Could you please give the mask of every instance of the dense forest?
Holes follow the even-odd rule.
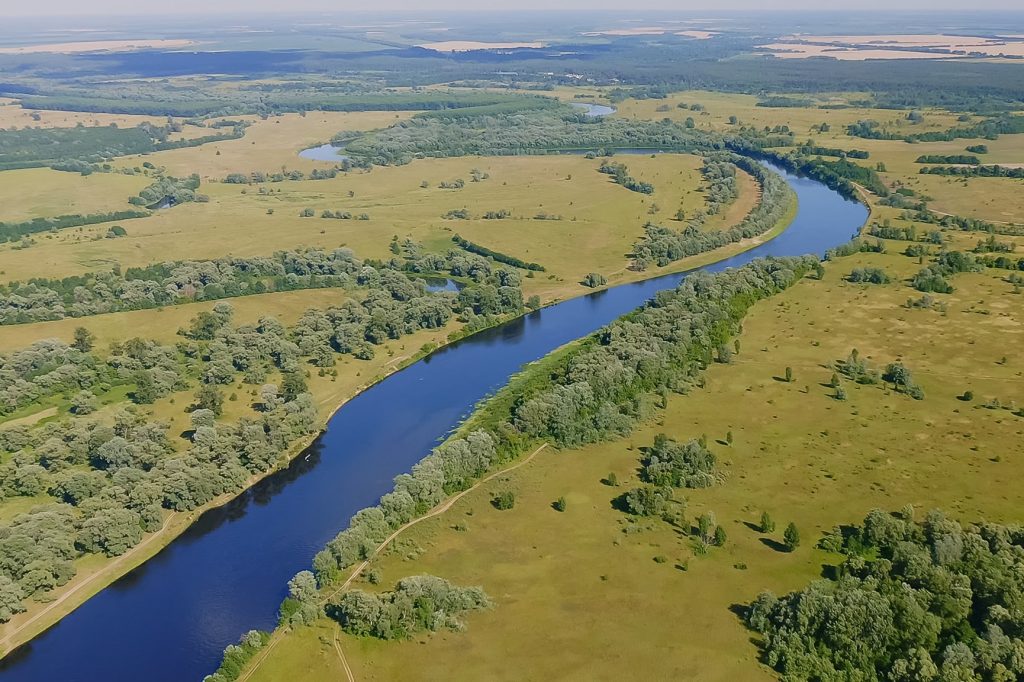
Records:
[[[682,151],[715,149],[715,142],[706,135],[667,120],[658,122],[634,121],[604,118],[590,118],[569,107],[537,109],[513,114],[489,113],[458,118],[418,116],[380,131],[371,132],[353,139],[346,133],[340,139],[346,141],[346,153],[382,165],[407,163],[418,157],[451,157],[473,155],[502,155],[541,154],[554,151],[642,148]]]
[[[1021,605],[1024,581],[1020,568],[1024,552],[1024,528],[984,522],[966,528],[935,510],[918,524],[909,508],[897,514],[873,510],[859,526],[840,527],[820,540],[821,548],[844,555],[842,563],[826,571],[828,578],[779,599],[765,592],[747,609],[746,623],[761,634],[765,660],[788,680],[1016,680],[1024,677]]]

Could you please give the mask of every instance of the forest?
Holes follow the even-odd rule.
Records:
[[[915,522],[913,507],[894,514],[879,510],[871,511],[860,525],[839,527],[820,540],[820,547],[843,558],[837,566],[827,566],[827,578],[781,598],[763,592],[746,610],[746,623],[761,635],[765,661],[788,679],[941,680],[1014,680],[1024,676],[1020,608],[1024,585],[1019,568],[1024,547],[1024,529],[982,521],[965,528],[939,511],[930,511],[922,522]]]

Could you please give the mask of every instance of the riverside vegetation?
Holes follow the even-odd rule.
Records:
[[[785,183],[751,156],[802,172],[873,206],[866,237],[817,259],[767,260],[721,275],[699,275],[603,330],[527,369],[335,539],[289,584],[269,665],[292,665],[295,650],[319,654],[338,629],[360,677],[449,669],[457,641],[482,644],[459,653],[466,675],[488,676],[500,632],[534,656],[518,664],[524,675],[613,674],[621,662],[654,676],[732,677],[837,675],[1014,678],[1017,622],[994,606],[1016,599],[1011,566],[1020,543],[1001,475],[982,488],[975,469],[1015,467],[1019,390],[1013,381],[1021,230],[1012,193],[1020,136],[1018,76],[996,64],[756,64],[717,62],[751,47],[731,36],[679,45],[666,35],[658,60],[625,42],[565,63],[596,77],[593,86],[564,86],[555,75],[513,83],[473,58],[405,60],[377,54],[380,82],[263,79],[256,85],[177,78],[175,100],[147,78],[31,86],[21,101],[43,120],[62,108],[156,116],[152,121],[0,131],[0,165],[84,183],[114,178],[140,183],[109,204],[7,217],[0,227],[0,315],[11,350],[0,357],[0,519],[0,621],[52,598],[92,558],[122,556],[173,515],[226,498],[280,463],[323,424],[317,387],[373,367],[406,340],[455,338],[569,294],[723,256],[782,229],[793,202]],[[395,529],[544,441],[561,449],[468,494],[452,511],[456,521],[430,520],[372,563],[358,589],[334,593],[341,579]],[[313,146],[334,133],[351,159],[321,165],[294,159],[298,138],[283,159],[259,151],[279,123]],[[271,640],[266,633],[249,632],[227,650],[213,681],[236,679]],[[317,111],[405,112],[325,132]],[[122,338],[119,326],[145,319],[151,330],[175,306],[177,320],[160,339]],[[846,526],[874,507],[897,508],[907,502],[949,508],[948,517],[872,512],[861,527]],[[620,116],[590,118],[563,103],[577,97],[616,102]],[[680,89],[694,85],[799,89],[758,96]],[[235,312],[284,300],[289,293],[288,322]],[[897,338],[909,324],[919,338],[943,339],[933,358]],[[616,148],[685,151],[670,158],[613,159]],[[550,628],[571,611],[591,645]],[[895,449],[892,443],[924,443],[921,433],[963,444],[956,458],[940,444]],[[934,457],[966,492],[945,488],[926,457]],[[429,292],[424,277],[455,279],[458,292]],[[676,623],[683,602],[692,619],[666,638],[656,622]],[[439,73],[465,78],[456,87],[420,88]],[[684,77],[662,57],[698,56]],[[508,57],[522,75],[552,64]],[[836,505],[827,493],[837,476],[849,493]],[[437,632],[419,654],[401,641]],[[119,335],[103,347],[91,331],[112,326]],[[860,606],[892,627],[865,628]],[[552,667],[549,648],[559,648],[572,668]],[[849,630],[813,628],[824,617],[851,625]],[[721,405],[754,404],[746,421]],[[556,524],[559,548],[534,532]],[[803,309],[815,325],[786,326]],[[304,296],[331,302],[302,313]],[[986,425],[978,434],[961,417],[968,414]],[[792,627],[792,614],[810,616],[807,627]],[[547,189],[522,184],[536,172]],[[756,598],[764,587],[788,596]],[[597,653],[624,650],[619,662]],[[601,623],[619,624],[612,640]]]

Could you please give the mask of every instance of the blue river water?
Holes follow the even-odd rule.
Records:
[[[643,303],[658,291],[675,286],[686,275],[673,274],[637,283],[622,285],[554,305],[458,342],[393,375],[348,402],[332,417],[324,434],[286,469],[269,477],[222,508],[211,510],[155,557],[105,589],[40,636],[0,661],[0,679],[30,682],[118,682],[122,681],[175,682],[199,680],[217,667],[223,648],[251,628],[272,629],[289,577],[310,566],[313,555],[344,526],[356,511],[374,503],[391,488],[392,477],[407,471],[462,420],[478,401],[504,384],[521,367],[572,340],[587,335]],[[798,195],[799,209],[793,224],[776,239],[704,269],[714,271],[739,266],[759,257],[819,254],[850,239],[867,218],[867,210],[813,181],[782,173]]]

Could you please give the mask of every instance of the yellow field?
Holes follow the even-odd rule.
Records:
[[[150,116],[81,112],[23,109],[16,99],[0,98],[0,128],[23,127],[37,127],[60,128],[74,127],[80,123],[85,126],[107,126],[115,123],[118,127],[135,127],[143,123],[150,123],[154,125],[166,125],[166,118]],[[33,118],[33,114],[40,116],[38,121]]]
[[[147,155],[122,157],[114,164],[123,167],[140,166],[144,160],[166,168],[171,175],[182,176],[197,173],[205,179],[221,180],[230,173],[248,173],[253,171],[276,172],[283,168],[308,172],[315,168],[329,167],[333,164],[302,159],[298,156],[299,152],[309,147],[326,143],[338,132],[369,130],[388,126],[412,115],[416,112],[309,112],[306,116],[287,114],[262,120],[251,117],[229,117],[233,120],[254,120],[242,139],[207,144],[199,147],[170,150]],[[204,130],[203,134],[214,134],[216,130]]]
[[[0,352],[23,348],[40,339],[57,338],[67,343],[72,343],[74,331],[77,327],[85,327],[94,334],[98,346],[102,349],[114,341],[135,337],[150,339],[170,345],[181,339],[177,334],[178,329],[187,327],[189,323],[199,312],[209,310],[220,301],[210,301],[145,310],[121,312],[20,325],[0,325]],[[325,308],[342,303],[351,294],[339,289],[314,289],[310,290],[280,292],[225,299],[235,310],[233,321],[237,325],[255,323],[260,317],[273,316],[286,325],[294,322],[309,308]]]
[[[109,173],[95,173],[89,176],[43,168],[3,171],[0,187],[0,222],[19,222],[38,217],[53,217],[61,215],[101,213],[132,209],[127,200],[151,182],[149,178]]]
[[[813,136],[822,144],[831,139],[851,140],[844,133],[845,126],[861,120],[872,119],[888,125],[905,134],[947,129],[958,124],[956,115],[941,110],[924,110],[924,122],[915,125],[906,120],[907,111],[853,107],[845,109],[787,108],[757,107],[757,96],[705,91],[687,91],[673,94],[665,99],[629,100],[616,105],[619,117],[646,119],[658,119],[667,117],[680,122],[691,116],[699,127],[726,130],[735,127],[728,123],[729,116],[736,115],[740,125],[766,126],[788,125],[802,143],[812,127],[828,122],[832,132]],[[842,102],[863,97],[841,93],[834,96],[822,96],[821,103]],[[706,111],[700,112],[677,108],[680,102],[690,105],[702,104]],[[856,146],[860,146],[861,140],[855,139]],[[796,98],[806,95],[791,95]],[[668,107],[660,112],[659,107]]]
[[[547,452],[522,469],[467,496],[442,517],[413,528],[386,557],[374,563],[387,587],[403,576],[429,572],[463,584],[481,584],[497,604],[492,611],[469,616],[467,632],[438,634],[390,643],[341,635],[341,644],[358,680],[436,679],[454,668],[463,679],[771,679],[732,606],[750,601],[763,588],[785,593],[818,576],[822,563],[833,560],[812,546],[822,530],[860,519],[872,507],[899,508],[908,503],[922,511],[940,505],[959,518],[1021,521],[1016,482],[1024,472],[1024,419],[978,406],[991,397],[1024,403],[1020,358],[1001,364],[1007,349],[1024,343],[1024,315],[999,272],[957,276],[947,313],[899,307],[914,292],[901,282],[872,288],[840,281],[856,265],[881,266],[893,275],[908,276],[919,266],[904,256],[863,254],[830,264],[824,282],[809,280],[757,306],[743,323],[742,351],[731,365],[715,365],[708,373],[708,388],[670,399],[667,411],[626,439],[566,452]],[[727,479],[716,488],[682,492],[689,501],[689,519],[710,509],[730,535],[727,547],[694,557],[689,541],[662,522],[640,522],[641,532],[623,534],[624,517],[608,503],[633,483],[640,452],[661,431],[683,440],[707,434]],[[327,623],[287,636],[251,679],[274,681],[289,671],[310,680],[336,679],[338,662]],[[857,347],[875,368],[900,358],[927,392],[920,402],[879,387],[847,384],[848,402],[831,398],[829,365]],[[792,519],[801,530],[804,545],[792,554],[780,553],[751,528],[766,509],[781,528]],[[512,488],[518,493],[515,509],[500,513],[487,504],[493,492]],[[599,483],[612,470],[623,486],[615,490]],[[564,495],[569,506],[563,515],[551,510],[551,502]],[[793,384],[774,380],[788,365],[795,370]],[[955,398],[968,388],[978,397],[971,404]],[[736,437],[732,447],[723,442],[728,430]],[[469,531],[452,530],[461,521]]]
[[[569,283],[570,290],[589,271],[612,273],[626,268],[628,254],[647,220],[670,221],[678,207],[690,215],[704,205],[698,157],[683,155],[623,158],[633,175],[656,184],[654,196],[627,191],[596,170],[601,162],[577,156],[517,157],[419,160],[407,165],[350,173],[331,180],[272,183],[265,185],[272,193],[258,195],[256,187],[210,183],[200,189],[211,197],[209,203],[185,204],[127,224],[128,237],[94,242],[93,235],[106,233],[107,225],[37,236],[38,243],[26,252],[0,246],[0,270],[8,281],[37,276],[64,276],[108,267],[118,262],[125,268],[161,260],[263,255],[300,246],[351,247],[359,257],[390,257],[388,245],[392,236],[409,237],[434,249],[447,249],[454,233],[503,252],[539,262],[550,270],[535,282]],[[710,226],[719,226],[749,210],[755,198],[756,184],[741,176],[741,198]],[[370,214],[370,221],[322,219],[319,215],[324,209]],[[505,220],[481,220],[483,213],[510,209],[513,218]],[[467,208],[474,220],[443,219],[449,210]],[[463,190],[442,190],[436,185],[459,178],[467,180]],[[473,168],[490,175],[488,180],[469,182]],[[562,216],[563,220],[535,220],[539,212]],[[317,217],[301,218],[298,213],[307,206],[315,210]],[[658,213],[650,214],[652,203],[661,207]]]

